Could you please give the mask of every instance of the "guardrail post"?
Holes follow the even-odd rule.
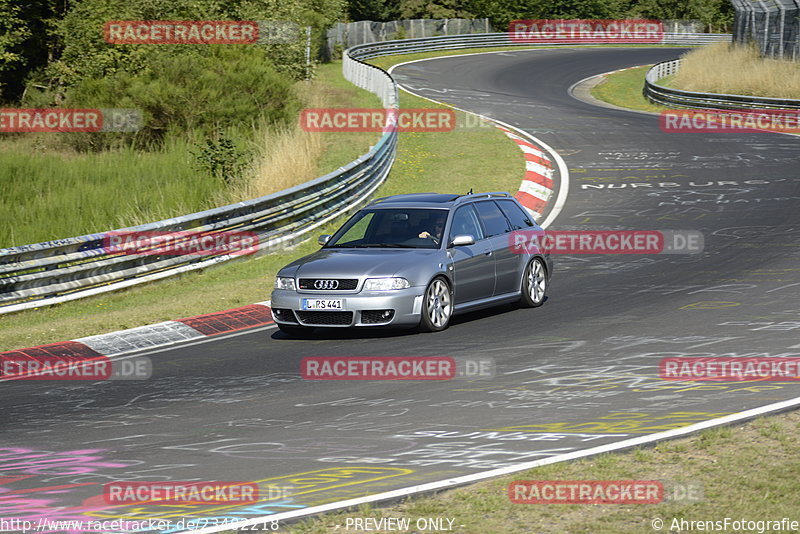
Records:
[[[188,258],[184,256],[140,258],[108,253],[103,247],[103,232],[45,243],[0,249],[0,314],[58,303],[118,289],[213,265],[236,258],[229,255]],[[276,243],[290,242],[365,201],[385,179],[395,159],[398,132],[385,133],[366,154],[340,169],[311,181],[271,195],[123,230],[130,232],[174,232],[188,230],[213,233],[233,229],[256,232],[261,253]],[[368,58],[400,53],[476,47],[515,46],[531,47],[529,43],[511,42],[508,33],[490,33],[487,18],[486,33],[398,40],[352,46],[345,50],[342,57],[344,78],[377,95],[385,108],[398,108],[397,85],[385,71],[361,61]],[[665,42],[696,44],[708,42],[707,34],[668,34]],[[310,70],[310,30],[306,29],[306,67]],[[731,36],[717,35],[713,39],[724,39]],[[358,38],[348,32],[346,38]]]

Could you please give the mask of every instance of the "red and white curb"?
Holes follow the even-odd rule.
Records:
[[[159,323],[126,330],[34,347],[1,352],[0,357],[74,357],[91,358],[117,356],[137,351],[160,348],[199,339],[233,333],[242,330],[266,326],[274,324],[268,301],[242,307],[209,314]]]
[[[516,133],[502,126],[496,126],[519,146],[524,155],[526,163],[526,169],[524,178],[515,197],[531,214],[537,222],[541,222],[545,210],[554,193],[553,183],[553,166],[546,152],[542,149]]]

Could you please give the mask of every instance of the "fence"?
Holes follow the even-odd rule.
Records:
[[[103,246],[106,232],[36,244],[0,249],[0,314],[73,300],[175,275],[233,259],[233,255],[199,256],[137,256],[107,253]],[[227,206],[121,230],[128,232],[174,232],[190,230],[212,235],[222,231],[249,231],[257,233],[261,254],[285,243],[292,242],[345,212],[361,205],[387,177],[396,153],[397,131],[385,133],[369,152],[342,168],[312,181],[275,194]],[[533,46],[529,43],[512,42],[507,33],[487,33],[481,34],[409,39],[359,45],[346,50],[343,59],[343,72],[346,79],[380,97],[386,108],[397,108],[397,89],[391,77],[382,70],[360,61],[372,57],[402,53],[478,47],[509,46]],[[729,38],[729,36],[678,33],[666,35],[665,44],[684,45],[702,44]]]
[[[337,23],[327,31],[327,50],[329,57],[334,57],[337,47],[347,48],[362,44],[405,38],[421,38],[445,35],[453,35],[477,33],[488,33],[493,31],[488,19],[415,19],[385,22],[360,21],[348,23]]]
[[[72,300],[202,268],[235,258],[230,254],[199,256],[169,256],[110,254],[103,247],[109,232],[88,235],[29,245],[0,249],[0,314]],[[223,231],[254,232],[258,238],[258,253],[265,253],[283,244],[296,241],[305,234],[365,202],[386,177],[394,160],[397,140],[397,131],[386,132],[369,152],[336,171],[301,185],[267,196],[218,208],[117,231],[128,232],[175,232],[191,230],[202,235],[213,235]],[[397,108],[397,90],[390,76],[382,70],[346,56],[343,75],[351,82],[379,96],[386,108]]]
[[[735,11],[733,32],[734,42],[739,44],[756,43],[762,55],[772,57],[782,57],[797,59],[800,55],[800,0],[732,0]]]

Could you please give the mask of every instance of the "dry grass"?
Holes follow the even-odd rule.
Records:
[[[325,147],[322,137],[317,133],[305,132],[298,123],[282,128],[261,129],[261,137],[257,142],[259,148],[245,182],[233,187],[229,193],[232,198],[238,200],[255,198],[277,192],[311,180],[319,176],[319,162]],[[302,81],[296,89],[300,95],[305,107],[324,107],[330,105],[328,95],[318,82],[313,82],[305,87]]]
[[[319,176],[318,163],[324,148],[323,140],[319,134],[304,131],[297,125],[265,132],[260,142],[260,153],[255,159],[250,180],[235,188],[231,194],[238,199],[250,199],[280,191],[311,180]]]
[[[318,249],[313,238],[292,250],[280,251],[258,258],[251,258],[149,284],[49,307],[0,316],[0,351],[49,343],[227,309],[268,299],[276,271],[290,261]],[[392,168],[391,176],[373,196],[430,191],[466,192],[470,188],[487,191],[514,191],[524,175],[524,159],[518,147],[496,128],[457,129],[450,132],[401,133],[397,160]],[[282,141],[279,136],[267,140],[265,154],[285,154],[303,160],[295,167],[284,167],[286,174],[314,160],[319,169],[310,178],[314,178],[348,163],[367,151],[381,135],[374,132],[317,133],[323,148],[322,157],[312,158],[298,139]],[[320,91],[336,107],[358,107],[373,108],[380,105],[377,97],[352,85],[341,77],[341,63],[320,65],[319,71]],[[400,97],[401,106],[407,108],[431,107],[431,103],[403,93]],[[332,233],[344,220],[337,220],[317,230],[315,234]],[[277,181],[281,174],[274,170],[268,170]],[[258,196],[254,193],[240,197],[236,201]],[[457,123],[464,124],[462,114],[458,111]],[[260,164],[267,168],[269,159],[263,159]]]
[[[670,85],[682,90],[786,98],[800,98],[800,64],[793,61],[761,58],[755,46],[733,46],[727,43],[720,43],[696,49],[685,55],[679,71]]]
[[[294,125],[279,129],[259,127],[260,136],[256,141],[256,155],[243,183],[232,185],[219,204],[255,198],[273,193],[307,182],[347,164],[366,152],[380,137],[380,133],[370,132],[319,133],[303,131],[298,120]],[[377,97],[352,85],[341,77],[341,62],[321,65],[313,82],[299,82],[294,86],[295,93],[305,108],[327,108],[334,107],[373,108],[381,106]]]

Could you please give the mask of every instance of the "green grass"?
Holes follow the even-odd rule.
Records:
[[[33,134],[0,137],[0,248],[70,237],[151,222],[215,207],[244,199],[232,198],[227,183],[193,169],[192,145],[188,141],[174,140],[161,150],[147,153],[128,149],[91,153],[79,153],[65,148],[59,141],[58,134]],[[317,73],[318,90],[331,100],[356,107],[377,107],[380,101],[376,96],[356,88],[341,77],[341,62],[319,66]],[[322,134],[328,148],[318,164],[323,174],[342,166],[364,153],[380,136],[375,133],[353,133],[348,135],[349,142],[343,142],[334,134]]]
[[[275,275],[278,269],[298,256],[309,253],[319,247],[309,240],[295,249],[234,262],[221,267],[205,269],[156,282],[62,304],[0,316],[0,351],[61,341],[206,313],[238,307],[269,299]],[[321,229],[316,233],[332,233],[333,226]]]
[[[486,122],[472,128],[457,128],[451,132],[400,133],[397,159],[389,179],[379,192],[382,196],[412,192],[443,192],[466,193],[471,187],[475,191],[516,191],[524,174],[525,163],[521,150],[500,131]],[[468,50],[409,54],[371,59],[370,63],[387,70],[393,65],[417,59],[464,54],[487,49],[466,49]],[[401,108],[425,108],[450,109],[445,105],[436,104],[401,90],[400,102]],[[466,114],[456,110],[456,124],[466,124]]]
[[[608,454],[571,462],[554,464],[444,492],[436,496],[412,498],[402,503],[385,507],[334,513],[288,526],[284,531],[294,534],[326,534],[334,531],[335,525],[344,525],[347,517],[391,517],[410,518],[412,525],[418,517],[444,517],[456,519],[454,525],[466,525],[453,531],[459,534],[567,533],[617,534],[659,532],[651,527],[654,518],[664,520],[664,531],[677,531],[669,528],[674,520],[722,520],[726,518],[756,520],[779,520],[784,517],[797,520],[797,503],[800,499],[800,486],[796,483],[800,475],[800,441],[783,439],[787,435],[795,435],[800,425],[800,411],[763,418],[734,428],[735,432],[729,427],[707,430],[693,436],[627,452]],[[669,489],[677,485],[696,488],[700,499],[693,502],[673,500],[655,504],[605,505],[553,504],[514,504],[507,497],[507,487],[514,480],[659,480]],[[374,530],[376,534],[390,531]]]
[[[8,136],[0,140],[0,248],[80,235],[149,222],[206,209],[237,200],[226,195],[227,185],[192,169],[189,143],[176,140],[158,152],[142,153],[131,150],[110,151],[98,154],[83,154],[60,148],[53,133],[22,136]],[[323,134],[327,149],[320,162],[320,168],[323,173],[342,166],[365,152],[378,137],[372,133],[344,133],[340,134]],[[337,106],[378,107],[378,99],[367,92],[358,90],[341,77],[341,63],[337,61],[317,68],[317,79],[322,83]],[[398,55],[373,59],[373,63],[383,68],[398,63],[418,59],[478,52],[517,50],[521,47],[496,47]],[[624,87],[624,98],[633,93]],[[350,142],[340,142],[343,135]]]
[[[525,166],[523,154],[516,145],[499,130],[493,127],[438,132],[415,133],[409,132],[400,133],[397,158],[388,181],[377,193],[382,196],[412,192],[430,192],[465,193],[471,189],[475,191],[506,191],[514,193],[522,181]],[[403,92],[400,97],[401,106],[407,108],[439,108],[444,107]],[[456,112],[457,122],[463,119],[464,113]]]
[[[141,153],[131,150],[86,154],[33,153],[24,149],[25,143],[17,141],[0,148],[0,248],[80,235],[147,222],[213,207],[216,196],[226,186],[215,179],[195,172],[188,165],[188,145],[180,141],[156,153]]]
[[[275,272],[286,263],[317,248],[314,240],[300,245],[297,249],[256,259],[250,259],[116,292],[49,307],[0,316],[0,351],[60,341],[236,307],[269,299]],[[473,188],[477,191],[487,190],[516,191],[524,173],[524,159],[517,146],[495,127],[436,133],[400,133],[398,156],[387,181],[377,192],[375,196],[430,191],[463,193]],[[322,159],[330,171],[364,153],[377,140],[376,133],[326,133],[327,152]],[[324,66],[319,79],[328,86],[339,107],[377,106],[375,96],[352,86],[341,78],[339,65]],[[432,103],[404,93],[400,97],[402,106],[411,108],[432,107]],[[332,233],[336,222],[314,234]],[[460,121],[464,114],[457,112]]]
[[[269,299],[275,274],[279,268],[299,256],[310,253],[317,248],[314,239],[292,250],[257,258],[250,258],[115,292],[57,305],[0,316],[0,351],[61,341],[237,307]],[[316,80],[332,100],[342,107],[374,107],[380,104],[377,97],[352,85],[341,77],[341,62],[319,66]],[[327,148],[319,163],[323,173],[332,171],[366,152],[379,136],[375,133],[327,134],[323,134]],[[332,224],[314,233],[332,233],[336,226]],[[118,204],[132,201],[129,195],[119,194]],[[86,211],[93,201],[88,197],[81,200]],[[181,208],[174,215],[191,212],[186,208]],[[36,223],[45,226],[49,223],[43,220]],[[67,236],[80,235],[68,231]],[[191,180],[183,185],[190,186]]]
[[[605,80],[591,90],[591,95],[600,100],[614,105],[631,109],[654,112],[658,112],[668,108],[653,104],[646,99],[643,94],[645,75],[651,66],[641,66],[615,72],[604,76]]]
[[[381,100],[375,95],[367,91],[360,89],[342,77],[342,61],[335,61],[330,63],[319,65],[316,74],[316,81],[324,85],[327,96],[333,102],[332,107],[382,108]],[[319,167],[324,174],[347,164],[368,151],[370,146],[375,144],[382,135],[378,132],[345,132],[337,133],[330,132],[321,134],[325,142],[325,151],[320,159]]]
[[[676,75],[675,74],[671,74],[669,75],[664,77],[659,80],[658,79],[658,84],[668,87],[675,87],[675,79]]]

